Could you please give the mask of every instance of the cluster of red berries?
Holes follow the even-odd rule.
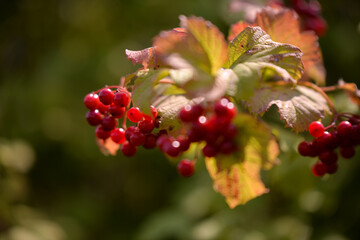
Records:
[[[347,121],[341,121],[335,128],[335,124],[329,126],[326,128],[330,128],[334,127],[333,131],[328,132],[321,122],[317,121],[313,122],[309,125],[309,134],[314,137],[312,142],[303,141],[298,146],[299,153],[303,156],[314,157],[318,157],[319,161],[313,166],[312,171],[315,176],[322,176],[327,173],[332,174],[336,172],[338,168],[338,153],[335,151],[338,147],[340,155],[345,159],[352,158],[355,154],[355,146],[360,144],[360,122],[354,118]]]
[[[314,1],[307,2],[304,0],[292,0],[292,6],[294,9],[300,16],[303,22],[303,26],[305,30],[313,30],[318,36],[322,36],[326,33],[327,29],[327,25],[326,21],[322,18],[321,13],[321,7],[319,3],[320,2]]]
[[[121,145],[121,151],[126,156],[133,156],[137,150],[137,146],[142,146],[145,148],[154,148],[156,145],[156,139],[155,134],[151,133],[156,126],[156,122],[157,110],[151,105],[151,110],[152,116],[145,115],[136,107],[130,107],[131,95],[126,89],[120,87],[115,90],[111,90],[110,88],[104,88],[98,91],[100,93],[90,93],[85,96],[84,101],[85,106],[90,110],[86,115],[87,122],[92,126],[97,126],[95,133],[97,138],[100,139],[105,140],[109,138],[114,142]],[[126,128],[126,118],[124,118],[123,127],[118,128],[118,121],[125,116],[125,113],[128,120],[137,124],[137,126],[130,126]]]

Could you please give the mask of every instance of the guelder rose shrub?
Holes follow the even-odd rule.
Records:
[[[267,192],[259,174],[262,169],[269,170],[278,162],[279,146],[271,128],[260,117],[274,104],[286,126],[297,133],[309,130],[313,140],[301,142],[298,146],[299,155],[318,159],[312,170],[313,174],[320,177],[326,174],[334,174],[338,168],[338,159],[352,158],[355,153],[355,146],[360,144],[360,116],[348,113],[338,113],[326,92],[343,89],[359,105],[358,91],[355,84],[342,82],[338,85],[325,87],[325,73],[317,36],[314,31],[306,31],[297,14],[292,10],[277,6],[274,8],[267,7],[257,14],[253,22],[239,22],[232,25],[228,39],[211,23],[201,18],[180,16],[180,27],[168,31],[164,31],[154,38],[153,47],[138,51],[126,50],[126,57],[134,63],[143,65],[138,70],[123,77],[119,85],[105,87],[85,95],[84,104],[89,110],[85,118],[90,126],[96,126],[95,134],[100,150],[107,154],[116,154],[119,149],[122,155],[130,157],[136,154],[139,148],[151,149],[157,148],[167,156],[178,161],[177,170],[184,177],[189,177],[196,173],[196,160],[204,160],[208,171],[213,181],[214,189],[224,195],[229,206],[233,208]],[[321,121],[327,116],[330,120],[326,127]],[[294,10],[300,11],[298,5]],[[303,9],[302,16],[307,12]]]

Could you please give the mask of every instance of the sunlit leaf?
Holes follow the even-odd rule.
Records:
[[[324,86],[326,74],[323,64],[321,49],[320,49],[317,35],[312,31],[301,31],[299,19],[298,15],[293,11],[286,9],[279,9],[275,11],[271,8],[265,8],[256,15],[255,21],[248,26],[259,26],[268,34],[269,34],[272,40],[277,42],[291,44],[300,48],[303,54],[302,59],[304,65],[305,73],[304,79],[309,77],[315,80],[319,84]],[[237,36],[245,27],[247,23],[241,22],[232,25],[229,40],[230,40]]]
[[[274,104],[278,107],[278,111],[280,115],[280,118],[285,120],[286,126],[290,127],[297,132],[303,131],[307,129],[310,123],[319,119],[325,117],[325,113],[331,113],[327,102],[323,95],[314,89],[306,86],[293,86],[289,84],[283,84],[279,85],[275,84],[264,84],[262,87],[255,91],[254,95],[246,104],[251,112],[255,114],[263,114]]]
[[[145,69],[150,68],[156,68],[157,66],[157,60],[155,51],[154,47],[150,47],[139,51],[134,51],[126,49],[125,52],[127,59],[129,59],[135,66],[135,64],[139,64],[143,65]]]
[[[339,80],[338,84],[336,87],[337,89],[341,89],[346,91],[346,92],[349,96],[351,100],[359,106],[360,106],[360,91],[355,83],[347,83],[341,79],[342,80]]]
[[[237,153],[229,156],[220,155],[215,158],[206,158],[205,162],[209,173],[214,182],[213,183],[214,189],[224,196],[229,206],[233,208],[240,204],[244,204],[250,200],[268,192],[263,183],[260,177],[260,173],[261,169],[270,169],[276,161],[279,153],[279,148],[275,139],[271,132],[264,123],[258,121],[249,115],[242,114],[237,116],[234,122],[241,133],[237,138],[238,149]]]

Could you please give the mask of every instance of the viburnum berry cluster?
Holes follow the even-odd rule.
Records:
[[[313,157],[318,157],[318,160],[313,167],[312,171],[315,176],[322,176],[327,173],[332,174],[336,172],[338,168],[338,154],[336,150],[339,148],[340,156],[345,159],[351,159],[355,154],[355,147],[360,144],[360,120],[356,115],[350,114],[343,114],[339,116],[345,116],[349,119],[341,121],[336,125],[335,120],[333,123],[326,127],[319,121],[312,122],[309,126],[309,133],[314,138],[311,142],[303,141],[298,146],[298,151],[302,156]]]
[[[113,86],[113,91],[111,88],[107,87],[86,95],[84,99],[84,104],[89,110],[85,117],[90,126],[97,126],[95,133],[97,138],[105,141],[110,138],[114,142],[117,144],[121,144],[121,150],[124,155],[129,157],[135,155],[138,145],[148,149],[155,148],[157,136],[151,132],[159,125],[156,123],[157,112],[154,106],[150,106],[151,112],[151,116],[142,113],[138,107],[131,107],[131,94],[124,88],[117,86]],[[126,122],[127,118],[131,122],[136,124],[136,126],[127,126]],[[123,118],[122,126],[118,127],[120,118]]]

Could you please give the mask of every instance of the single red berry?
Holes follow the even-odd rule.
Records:
[[[185,177],[189,177],[193,175],[194,173],[194,163],[191,161],[187,159],[182,159],[177,166],[178,173],[182,176]]]
[[[95,133],[97,137],[97,138],[105,140],[106,139],[110,137],[111,133],[111,131],[108,131],[104,129],[101,125],[100,125],[96,128]]]
[[[328,165],[327,166],[327,172],[328,174],[332,174],[336,173],[338,169],[338,165],[336,161],[335,163]]]
[[[124,155],[128,157],[130,157],[136,154],[137,150],[136,146],[133,145],[127,141],[125,141],[121,146],[121,150],[123,154]]]
[[[110,88],[103,88],[99,93],[99,98],[101,102],[105,105],[109,105],[113,102],[114,94]]]
[[[306,141],[301,142],[298,146],[298,151],[300,155],[305,156],[310,156],[311,154],[311,143]]]
[[[323,125],[320,121],[316,121],[312,122],[309,126],[309,132],[311,136],[315,137],[319,137],[323,135],[325,130],[324,126]]]
[[[179,119],[184,122],[191,122],[197,119],[196,116],[193,116],[191,111],[192,107],[191,105],[186,105],[185,107],[180,110],[179,115]]]
[[[104,117],[101,124],[104,129],[110,131],[116,128],[117,124],[118,124],[118,120],[116,118],[109,116],[105,116],[107,117]]]
[[[188,150],[190,146],[190,142],[188,138],[185,136],[180,135],[180,137],[179,135],[176,139],[180,144],[180,149],[183,153],[184,152]]]
[[[352,124],[348,121],[344,121],[340,122],[337,126],[337,131],[340,137],[343,138],[350,138],[352,134],[353,129]]]
[[[129,142],[130,140],[131,135],[135,132],[140,130],[136,127],[134,126],[129,126],[125,131],[125,137]]]
[[[127,107],[130,102],[130,97],[128,93],[124,92],[117,92],[114,96],[114,97],[113,101],[115,105],[122,107]]]
[[[354,158],[355,152],[355,148],[353,147],[341,147],[340,150],[340,154],[343,158],[348,159],[352,158],[353,156]]]
[[[142,120],[143,116],[142,112],[140,111],[138,107],[133,107],[129,109],[127,113],[127,116],[130,121],[133,122],[137,123],[138,122],[141,120]]]
[[[324,164],[329,165],[336,163],[338,159],[338,155],[333,151],[324,151],[319,154],[319,160],[324,163]]]
[[[152,149],[156,147],[156,144],[157,138],[154,134],[150,133],[148,134],[146,134],[145,144],[144,142],[143,147],[147,149]]]
[[[112,131],[110,136],[112,140],[116,143],[121,144],[126,141],[125,134],[125,130],[122,128],[117,128],[113,130]]]
[[[212,157],[216,156],[218,152],[216,146],[215,146],[208,144],[202,149],[202,151],[204,156],[207,157]]]
[[[102,116],[98,110],[97,109],[92,111],[87,112],[86,117],[86,119],[89,124],[89,125],[94,126],[95,126],[99,125],[102,121]]]
[[[84,99],[84,104],[89,110],[93,110],[97,109],[99,104],[100,104],[100,101],[98,95],[93,93],[90,93],[86,95]]]
[[[146,138],[145,134],[139,131],[135,131],[135,133],[134,131],[130,137],[130,143],[136,146],[139,146],[144,144],[146,139]]]
[[[340,146],[341,140],[339,135],[337,131],[333,131],[331,134],[332,136],[332,140],[330,146],[331,149],[335,149]]]
[[[320,162],[318,162],[313,166],[312,171],[313,175],[319,177],[320,177],[326,174],[327,172],[327,167],[324,163]]]
[[[326,131],[321,136],[316,139],[316,143],[318,148],[321,149],[327,149],[331,148],[333,138],[332,140],[332,134]]]
[[[145,119],[141,121],[138,124],[138,128],[139,128],[141,132],[146,133],[151,133],[154,128],[154,121],[151,119]]]
[[[188,137],[191,143],[192,142],[197,142],[205,139],[205,137],[207,133],[207,118],[204,116],[200,116],[197,121],[193,122],[192,126],[189,130],[188,133]]]
[[[113,117],[118,118],[122,118],[124,115],[125,111],[125,107],[121,107],[114,104],[111,104],[109,107],[108,111]]]
[[[176,141],[171,141],[170,145],[168,146],[166,150],[166,154],[172,157],[177,157],[180,153],[180,142],[179,142],[175,140]]]
[[[304,21],[304,29],[307,30],[313,30],[316,34],[317,35],[321,37],[321,36],[325,35],[326,32],[328,27],[326,22],[322,17],[318,16],[314,17],[310,16],[308,17],[306,17]]]

